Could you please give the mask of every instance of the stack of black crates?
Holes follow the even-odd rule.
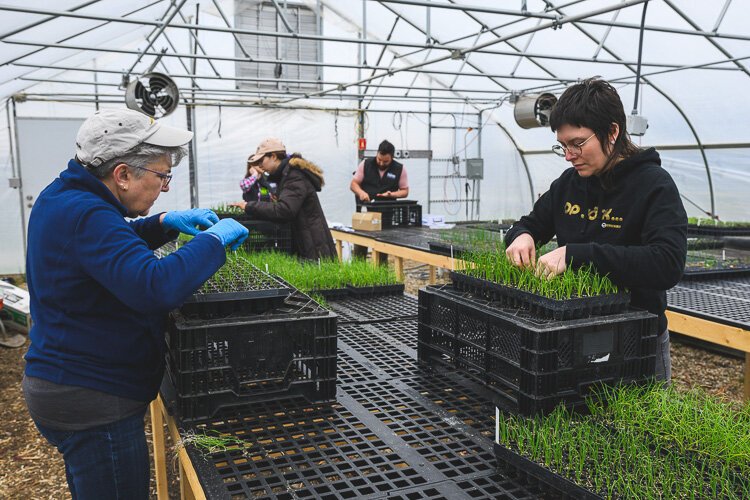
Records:
[[[574,410],[586,409],[584,399],[594,385],[648,380],[654,377],[657,327],[657,317],[644,311],[607,309],[611,314],[599,316],[581,314],[579,310],[570,317],[551,310],[546,314],[537,306],[526,309],[516,303],[513,307],[488,295],[448,285],[427,287],[419,291],[418,353],[420,364],[457,370],[483,383],[493,390],[498,407],[525,415],[548,412],[561,403]]]
[[[212,418],[221,408],[277,399],[293,395],[302,395],[312,402],[334,401],[336,392],[336,368],[337,316],[286,283],[247,264],[224,269],[210,280],[179,309],[171,312],[166,337],[168,347],[166,375],[162,387],[162,394],[183,423],[193,423]]]

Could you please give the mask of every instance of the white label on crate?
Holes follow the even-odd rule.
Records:
[[[591,363],[605,362],[609,360],[610,356],[609,352],[608,354],[604,355],[603,357],[592,360]]]

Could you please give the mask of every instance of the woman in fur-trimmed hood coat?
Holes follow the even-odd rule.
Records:
[[[295,253],[304,258],[316,260],[320,258],[333,258],[337,256],[331,233],[329,229],[317,194],[324,184],[323,172],[317,165],[297,155],[282,160],[277,170],[271,175],[270,180],[277,183],[276,201],[248,201],[245,209],[246,213],[255,218],[277,222],[288,222],[292,224],[292,236]]]

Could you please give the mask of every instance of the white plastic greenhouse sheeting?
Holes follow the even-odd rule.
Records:
[[[349,189],[351,175],[357,165],[355,125],[353,116],[303,110],[289,111],[231,108],[222,108],[220,129],[218,107],[198,110],[197,137],[200,206],[208,207],[242,199],[238,181],[243,177],[247,157],[265,136],[280,136],[290,152],[296,151],[323,168],[326,182],[319,196],[329,222],[350,223],[355,200]],[[522,186],[512,195],[501,195],[505,188],[489,188],[495,186],[517,186],[526,182],[515,162],[519,161],[514,151],[499,134],[497,127],[488,126],[485,133],[493,135],[496,140],[487,140],[484,149],[486,179],[483,183],[481,214],[484,218],[509,216],[526,210],[529,204],[528,188]],[[3,243],[0,253],[0,273],[22,272],[23,267],[22,232],[18,190],[10,189],[6,180],[0,187],[0,233]],[[190,207],[188,159],[176,168],[169,192],[161,194],[151,213]],[[418,200],[426,206],[427,194],[427,160],[404,161],[409,173],[411,192],[409,198]],[[433,181],[434,198],[455,198],[463,195],[464,183]],[[380,138],[389,138],[400,148],[402,141],[399,131],[394,130],[388,117],[388,123],[371,122],[371,129],[382,135],[372,136],[371,143],[377,144]],[[425,126],[415,120],[415,124],[409,126],[409,148],[424,149]],[[0,136],[0,174],[5,179],[10,178],[10,161],[7,150],[7,128],[4,137]],[[456,214],[452,219],[465,219],[465,206],[453,203],[432,206],[433,213]],[[451,141],[443,141],[435,150],[435,156],[448,157],[451,152]],[[184,126],[184,111],[165,119],[171,124]],[[445,173],[445,162],[434,165],[435,173]],[[60,157],[60,170],[64,169],[69,157]],[[476,154],[476,141],[468,147]],[[30,168],[24,164],[25,173]]]
[[[717,30],[719,34],[739,35],[714,38],[654,31],[644,33],[643,62],[690,66],[717,62],[733,56],[741,60],[717,65],[725,70],[691,69],[655,74],[666,68],[644,65],[645,84],[640,88],[639,111],[649,119],[648,133],[637,141],[644,145],[697,145],[686,118],[703,144],[750,143],[750,69],[750,30],[747,23],[750,0],[732,0]],[[355,203],[347,185],[356,163],[355,117],[345,109],[356,108],[357,102],[345,97],[332,99],[297,99],[289,104],[343,109],[339,112],[222,107],[219,136],[219,107],[200,107],[197,111],[197,141],[200,201],[203,207],[239,198],[238,180],[243,174],[246,157],[264,136],[279,135],[292,151],[298,151],[324,168],[327,182],[320,199],[330,222],[348,222]],[[465,60],[446,59],[423,69],[458,71],[462,76],[400,72],[374,81],[388,85],[485,90],[487,99],[507,98],[507,90],[549,89],[559,94],[563,87],[554,78],[574,80],[596,75],[615,81],[628,113],[634,106],[633,68],[613,63],[616,59],[636,61],[638,30],[589,24],[565,24],[559,29],[547,29],[487,47],[510,55],[470,52]],[[525,155],[533,185],[532,195],[521,156],[499,123],[523,151],[548,151],[555,138],[549,129],[522,130],[513,120],[513,107],[506,102],[492,111],[492,104],[433,103],[433,110],[454,112],[450,115],[433,115],[433,125],[461,127],[457,132],[437,128],[432,135],[432,150],[437,158],[482,156],[485,160],[485,180],[481,182],[482,219],[516,217],[528,211],[532,202],[567,165],[552,154]],[[121,101],[122,91],[117,89],[122,71],[135,63],[135,55],[50,48],[30,55],[34,47],[8,43],[12,40],[58,41],[72,36],[70,43],[86,47],[112,47],[143,51],[151,27],[81,19],[59,18],[0,41],[3,62],[19,57],[24,63],[105,69],[112,73],[98,73],[99,91]],[[428,110],[426,102],[383,99],[387,96],[404,96],[404,89],[368,89],[379,98],[369,102],[365,135],[370,149],[386,137],[400,149],[427,149],[427,115],[408,112]],[[749,149],[706,149],[714,185],[716,212],[723,220],[750,220],[745,199],[750,187]],[[11,173],[5,108],[1,108],[0,127],[0,274],[23,269],[18,192],[7,187]],[[367,38],[385,40],[400,13],[390,40],[424,44],[427,19],[425,8],[397,3],[367,1]],[[94,93],[94,86],[20,80],[18,76],[75,81],[93,81],[92,73],[38,69],[8,63],[0,66],[0,100],[20,91],[34,94]],[[686,30],[696,30],[671,5],[683,11],[704,32],[712,32],[726,2],[696,2],[688,0],[650,0],[646,25]],[[663,165],[672,174],[683,194],[704,210],[711,209],[706,170],[699,150],[663,150]],[[452,45],[463,47],[486,43],[498,35],[488,32],[479,33],[479,23],[459,10],[430,9],[430,36],[440,44],[466,36]],[[351,39],[360,36],[363,3],[344,0],[303,0],[309,6],[323,5],[323,35]],[[343,65],[322,70],[326,82],[354,82],[371,71],[351,68],[360,58],[356,44],[322,41],[323,61]],[[18,116],[85,117],[93,112],[93,104],[26,102],[17,105]],[[438,49],[413,53],[413,48],[397,46],[387,48],[379,65],[396,69],[446,54]],[[189,203],[187,161],[178,168],[170,192],[161,196],[154,210],[185,208]],[[486,26],[508,25],[498,32],[506,37],[538,25],[538,18],[474,12]],[[145,0],[127,2],[99,0],[81,12],[117,17],[150,3]],[[407,162],[413,198],[427,204],[427,164],[423,159]],[[231,35],[201,31],[200,38],[208,54],[224,56],[237,54]],[[213,61],[224,80],[196,79],[203,88],[234,88],[235,63],[217,60]],[[464,195],[462,182],[436,180],[431,183],[431,199],[451,199]],[[0,17],[0,34],[41,19],[38,14],[5,12]],[[574,15],[621,3],[616,0],[585,0],[565,7],[561,14]],[[165,57],[157,69],[175,76],[182,89],[191,85],[178,59]],[[8,4],[60,10],[71,9],[80,2],[64,0],[51,4],[37,0],[7,0]],[[190,53],[190,38],[185,30],[167,29],[178,53]],[[201,25],[224,26],[211,2],[201,2]],[[615,18],[618,23],[639,24],[643,5],[622,9]],[[493,8],[517,9],[520,3],[489,0],[468,0],[455,3]],[[130,17],[155,20],[166,12],[167,2],[158,3]],[[465,219],[464,205],[434,205],[430,211]],[[480,109],[485,108],[481,153],[477,149],[476,133],[466,129],[476,126]],[[367,45],[365,59],[372,65],[380,57],[381,46]],[[551,2],[526,1],[529,12],[544,12]],[[185,111],[182,106],[166,121],[185,126]],[[221,9],[233,20],[234,0],[220,0]],[[550,57],[524,58],[513,54],[517,49]],[[139,74],[154,61],[147,55],[134,71]],[[208,76],[214,72],[201,60],[196,73]],[[195,12],[196,1],[189,0],[182,9],[187,16]],[[433,174],[445,173],[446,163],[433,163]],[[686,201],[688,215],[702,215],[702,211]],[[483,72],[513,77],[489,78],[469,76]],[[426,97],[427,90],[411,89],[408,95]],[[616,15],[609,13],[595,17],[599,21],[612,21]],[[569,57],[594,58],[596,62],[569,61]],[[606,35],[605,47],[598,51],[598,41]],[[153,47],[167,46],[161,37]],[[61,170],[68,158],[60,158]],[[457,94],[434,93],[435,97]]]
[[[357,164],[354,118],[350,116],[303,110],[290,111],[232,108],[222,108],[220,130],[218,108],[206,108],[198,111],[197,138],[200,205],[206,207],[242,199],[238,183],[244,173],[245,160],[262,138],[269,135],[281,137],[290,151],[297,151],[324,168],[326,183],[320,196],[328,221],[349,223],[354,207],[353,196],[349,190],[351,174]],[[531,203],[527,179],[517,154],[496,125],[488,125],[484,131],[482,156],[485,160],[485,179],[481,184],[481,217],[485,219],[516,217],[528,211]],[[746,151],[718,150],[710,153],[718,196],[718,206],[727,219],[745,218],[746,194],[749,190]],[[18,193],[4,182],[0,187],[0,234],[3,242],[0,252],[0,273],[22,272],[23,268],[22,238]],[[664,155],[664,165],[674,177],[682,192],[692,199],[706,204],[705,171],[697,151],[677,152],[671,151]],[[161,195],[151,212],[185,208],[190,205],[188,163],[185,159],[176,170],[170,191]],[[535,195],[540,195],[567,165],[554,155],[532,155],[527,158],[534,182]],[[419,200],[426,207],[427,164],[425,160],[404,161],[408,169],[411,187],[410,198]],[[407,141],[383,115],[383,119],[372,118],[370,140],[374,144],[381,138],[388,138],[401,148]],[[456,188],[463,196],[463,183],[432,181],[433,199],[457,197]],[[424,148],[425,127],[415,119],[408,131],[408,146],[415,149]],[[465,219],[465,205],[437,204],[430,211],[447,215],[453,220]],[[0,174],[6,180],[10,175],[10,162],[7,152],[7,129],[4,137],[0,136]],[[435,141],[435,157],[448,157],[452,151],[452,143],[445,141]],[[166,120],[179,126],[183,114],[179,112]],[[444,173],[446,163],[433,163],[435,174]],[[476,141],[469,145],[470,157],[476,154]],[[68,158],[60,158],[60,170],[64,169]],[[698,214],[695,208],[686,204],[689,213]],[[551,144],[553,134],[546,131]]]

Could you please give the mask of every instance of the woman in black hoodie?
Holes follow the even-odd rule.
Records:
[[[668,381],[672,376],[666,315],[666,291],[681,279],[686,259],[687,216],[674,181],[662,167],[658,153],[653,148],[641,149],[632,143],[626,131],[626,116],[621,100],[615,89],[605,80],[591,79],[569,87],[561,96],[550,114],[550,125],[559,143],[551,149],[572,164],[538,200],[530,213],[512,226],[505,238],[508,258],[518,266],[535,267],[538,274],[551,278],[563,272],[569,265],[575,268],[592,263],[600,274],[608,275],[617,285],[630,289],[632,305],[659,315],[659,336],[657,340],[656,378]],[[559,247],[537,259],[534,246],[548,242],[556,234]]]
[[[294,252],[304,258],[315,260],[319,258],[335,258],[337,254],[331,233],[317,195],[324,184],[323,173],[319,167],[296,153],[288,157],[283,143],[277,138],[266,138],[258,147],[255,154],[249,158],[248,164],[255,166],[263,174],[268,174],[269,186],[276,184],[275,191],[271,193],[271,201],[245,201],[232,204],[241,208],[249,215],[260,220],[291,223]]]

